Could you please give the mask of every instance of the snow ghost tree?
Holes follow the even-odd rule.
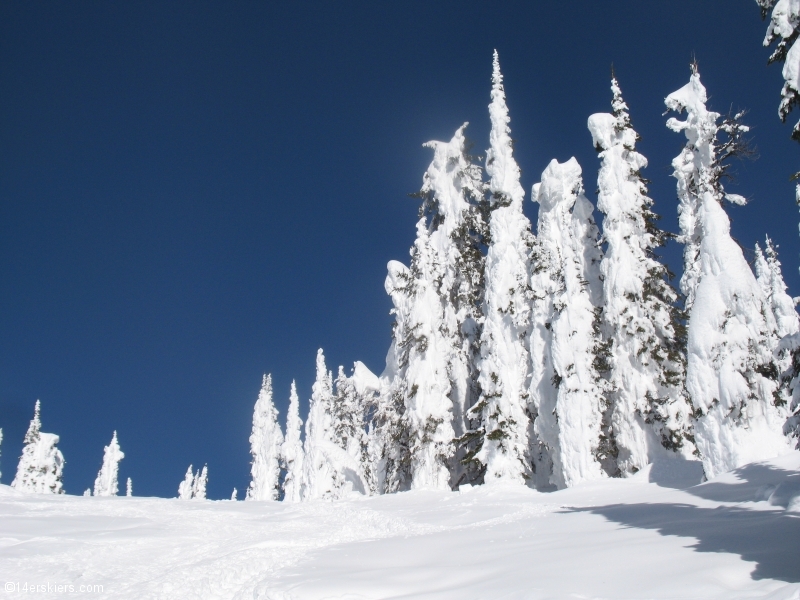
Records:
[[[252,478],[246,496],[246,500],[278,500],[280,489],[281,449],[283,442],[283,435],[277,420],[278,414],[273,402],[273,395],[271,375],[264,374],[262,381],[262,386],[254,408],[252,431],[250,438],[252,460],[251,471]]]
[[[396,321],[385,375],[396,383],[391,398],[402,398],[402,422],[407,432],[408,464],[394,465],[395,475],[412,488],[448,489],[464,476],[454,439],[466,433],[466,412],[475,400],[476,353],[479,339],[478,318],[479,302],[483,294],[483,259],[479,246],[485,239],[484,192],[480,167],[471,163],[465,148],[464,123],[449,142],[428,142],[425,146],[434,149],[434,158],[425,174],[419,197],[423,199],[410,269],[394,261],[389,263],[387,290],[392,297]],[[407,469],[409,483],[402,469]]]
[[[286,433],[281,452],[285,463],[286,473],[284,483],[284,501],[297,502],[301,500],[304,455],[301,439],[301,430],[302,422],[299,412],[299,400],[294,379],[291,384],[289,408],[287,414]]]
[[[785,82],[781,94],[781,100],[779,108],[779,117],[784,123],[790,111],[800,102],[800,44],[796,44],[800,22],[800,2],[794,0],[756,0],[757,4],[761,7],[762,17],[766,17],[772,8],[770,19],[763,45],[767,47],[780,38],[778,45],[768,61],[769,65],[776,62],[783,63],[782,74]],[[792,133],[792,139],[800,141],[800,121],[794,127]]]
[[[179,486],[178,491],[178,498],[181,500],[191,500],[193,494],[194,474],[192,465],[189,465],[184,479]]]
[[[125,456],[121,450],[117,438],[117,433],[114,431],[110,444],[104,448],[104,453],[103,462],[94,484],[94,496],[116,496],[118,493],[118,475],[119,463]]]
[[[192,487],[192,499],[206,499],[206,492],[208,476],[207,465],[204,465],[202,470],[195,474]]]
[[[340,366],[335,384],[336,391],[333,404],[333,440],[336,450],[331,453],[333,467],[337,472],[337,479],[343,483],[337,495],[341,497],[352,491],[368,495],[374,494],[376,490],[373,482],[367,431],[365,427],[365,417],[368,411],[367,398],[357,387],[354,379],[345,375],[343,367]]]
[[[64,461],[63,455],[56,447],[60,439],[57,435],[41,432],[40,409],[40,401],[36,400],[34,416],[25,435],[22,455],[18,464],[16,476],[11,485],[15,489],[28,492],[49,494],[60,494],[64,493],[62,482]]]
[[[776,249],[769,237],[765,239],[765,252],[756,243],[754,266],[758,283],[764,296],[768,309],[765,314],[769,332],[768,337],[769,346],[773,354],[778,374],[783,375],[791,368],[792,358],[790,350],[787,346],[790,337],[797,335],[800,330],[800,318],[795,308],[794,300],[788,295]]]
[[[598,208],[604,215],[602,240],[607,246],[599,268],[603,278],[603,295],[601,325],[606,354],[600,363],[609,384],[607,392],[606,438],[609,449],[606,470],[613,475],[629,476],[642,469],[665,449],[680,450],[690,438],[690,409],[683,390],[685,378],[684,327],[681,321],[682,313],[676,306],[678,295],[669,282],[669,270],[655,257],[655,250],[669,241],[670,235],[660,229],[640,171],[647,166],[647,160],[634,149],[638,136],[632,125],[617,80],[613,77],[611,88],[613,94],[612,113],[593,114],[587,122],[601,161],[598,179]]]
[[[675,132],[685,132],[687,143],[680,155],[673,160],[674,175],[678,181],[680,240],[684,245],[684,272],[681,282],[689,318],[686,385],[696,415],[695,428],[696,443],[708,478],[750,462],[774,456],[786,450],[788,442],[781,430],[787,411],[775,403],[777,383],[770,375],[775,369],[768,339],[767,309],[763,293],[739,247],[730,235],[730,221],[723,207],[724,200],[739,204],[746,202],[740,196],[725,194],[720,178],[725,174],[724,160],[740,151],[741,136],[747,129],[735,117],[718,124],[719,114],[706,110],[706,92],[693,65],[690,83],[665,98],[667,108],[679,113],[686,112],[686,119],[670,118],[666,125]],[[717,140],[720,131],[728,136],[721,145]]]
[[[305,431],[302,500],[319,499],[334,499],[343,484],[329,457],[336,448],[333,442],[333,389],[332,374],[327,369],[322,349],[318,349],[316,360],[316,378],[312,388],[312,396]]]
[[[553,160],[543,172],[541,182],[533,186],[532,199],[539,203],[538,230],[533,252],[532,288],[534,296],[530,347],[532,360],[531,399],[535,433],[546,448],[552,462],[550,483],[560,488],[569,487],[585,480],[602,477],[600,440],[602,413],[601,399],[603,390],[597,368],[597,356],[601,341],[596,321],[596,311],[602,296],[599,266],[602,257],[598,242],[598,231],[592,216],[593,207],[583,194],[581,168],[573,157],[563,165]],[[546,463],[543,457],[536,470],[542,470]]]
[[[529,282],[530,254],[533,241],[529,222],[522,210],[524,191],[520,183],[520,170],[514,158],[509,126],[509,119],[498,56],[495,50],[493,64],[493,84],[489,109],[491,121],[490,148],[487,152],[486,171],[490,178],[489,187],[490,198],[489,237],[490,241],[485,264],[485,292],[483,302],[483,327],[480,340],[479,379],[480,397],[469,413],[477,420],[475,449],[467,458],[474,456],[482,468],[485,484],[500,480],[524,483],[531,477],[531,462],[529,454],[529,428],[531,423],[528,411],[530,376],[529,336],[531,295]]]
[[[126,497],[132,497],[132,480],[129,476],[127,479],[126,490]]]
[[[179,486],[178,493],[178,498],[181,500],[206,499],[207,476],[207,466],[204,466],[202,470],[198,470],[197,472],[193,472],[193,468],[191,464],[188,468],[184,479]]]

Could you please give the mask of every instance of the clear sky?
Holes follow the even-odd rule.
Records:
[[[609,73],[612,61],[650,166],[646,171],[664,228],[677,231],[675,185],[669,164],[685,140],[665,128],[663,97],[688,82],[690,60],[695,56],[714,111],[745,108],[759,160],[736,165],[737,182],[727,188],[750,198],[750,206],[730,208],[734,235],[748,251],[768,232],[778,244],[790,293],[800,295],[798,217],[790,175],[800,168],[800,147],[777,117],[781,76],[761,44],[766,29],[754,0],[576,0],[572,2],[134,2],[0,1],[0,408],[2,484],[11,482],[35,400],[41,398],[43,430],[61,435],[67,493],[79,494],[92,484],[114,429],[125,454],[119,477],[132,477],[135,495],[174,496],[188,465],[209,465],[209,498],[226,498],[249,484],[249,432],[262,372],[272,372],[281,420],[285,416],[290,382],[296,378],[304,414],[313,380],[316,348],[323,346],[331,369],[360,360],[379,374],[390,342],[390,302],[383,289],[386,262],[408,259],[418,204],[406,195],[418,189],[432,153],[422,142],[449,138],[464,120],[479,155],[488,147],[488,110],[492,49],[499,50],[529,218],[537,219],[529,191],[549,161],[576,156],[583,167],[588,197],[594,201],[598,163],[586,125],[588,115],[610,109]],[[673,244],[665,254],[680,275],[680,247]]]

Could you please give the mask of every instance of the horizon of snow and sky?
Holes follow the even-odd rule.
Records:
[[[752,246],[767,234],[777,243],[790,295],[800,295],[798,216],[790,175],[798,170],[797,145],[789,137],[796,114],[784,125],[777,119],[782,66],[765,64],[771,51],[760,47],[766,27],[753,0],[641,3],[631,1],[538,6],[443,2],[379,6],[362,3],[349,11],[324,3],[214,5],[139,3],[135,5],[0,2],[0,371],[1,483],[11,483],[36,398],[42,401],[42,430],[58,434],[65,458],[64,487],[75,495],[92,485],[114,429],[124,452],[119,481],[131,476],[135,495],[175,496],[188,464],[209,466],[208,497],[227,499],[235,486],[243,493],[251,477],[248,437],[263,372],[271,373],[283,424],[291,379],[296,379],[305,419],[317,348],[324,348],[329,369],[359,360],[380,374],[390,341],[390,300],[382,287],[389,259],[408,263],[419,201],[406,195],[419,189],[432,153],[422,142],[449,139],[464,120],[476,154],[484,155],[488,144],[492,49],[499,51],[528,218],[537,221],[529,191],[551,159],[578,158],[588,198],[595,204],[598,161],[586,123],[590,114],[610,111],[610,67],[612,62],[650,167],[644,171],[664,229],[677,232],[675,181],[670,164],[686,140],[666,128],[664,97],[689,81],[689,62],[696,57],[712,110],[723,113],[743,109],[759,159],[735,164],[737,180],[725,187],[752,200],[747,207],[729,207],[733,234],[752,261]],[[665,253],[672,270],[681,275],[680,247],[672,242]]]

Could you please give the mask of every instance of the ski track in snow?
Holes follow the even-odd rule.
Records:
[[[796,560],[800,528],[800,452],[749,466],[682,491],[698,476],[697,464],[667,461],[626,480],[605,480],[547,494],[511,486],[473,487],[458,492],[416,491],[374,498],[356,496],[336,502],[315,501],[302,503],[203,501],[149,498],[52,496],[25,494],[0,485],[0,575],[5,583],[103,585],[102,594],[35,593],[44,599],[83,595],[98,598],[224,598],[274,600],[413,598],[586,598],[743,599],[800,600],[800,568]],[[6,598],[25,597],[30,594],[5,591]]]

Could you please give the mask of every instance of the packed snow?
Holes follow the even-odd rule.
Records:
[[[751,599],[787,600],[800,598],[800,574],[796,554],[800,530],[800,451],[778,458],[748,465],[703,484],[700,463],[672,458],[654,462],[631,478],[593,481],[553,493],[541,493],[519,485],[463,486],[459,491],[417,490],[375,497],[356,495],[337,501],[282,502],[180,501],[173,499],[28,494],[0,485],[0,568],[9,598],[25,596],[22,585],[52,586],[35,597],[63,597],[54,587],[103,586],[92,597],[143,599],[154,598],[221,598],[275,600],[414,598],[461,599],[478,598]]]

